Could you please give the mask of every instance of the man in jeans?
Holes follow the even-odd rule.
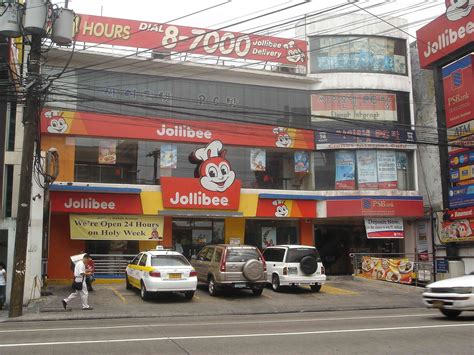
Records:
[[[82,290],[75,290],[75,292],[70,294],[67,298],[62,300],[63,307],[66,309],[69,301],[70,301],[80,295],[82,303],[82,310],[92,310],[93,308],[89,306],[88,301],[88,291],[86,281],[87,276],[91,275],[91,272],[86,270],[86,266],[91,260],[90,254],[84,254],[83,259],[77,262],[74,269],[74,278],[75,282],[82,282]]]

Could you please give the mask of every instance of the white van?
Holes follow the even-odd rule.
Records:
[[[273,290],[277,292],[281,286],[292,286],[309,285],[312,291],[316,292],[320,291],[321,287],[326,281],[325,270],[318,252],[316,248],[312,246],[296,245],[279,245],[266,248],[263,253],[267,267],[267,282],[271,284]]]

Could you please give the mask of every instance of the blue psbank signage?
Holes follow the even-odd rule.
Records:
[[[474,185],[472,184],[463,186],[453,187],[449,189],[449,207],[452,208],[468,207],[474,205]]]

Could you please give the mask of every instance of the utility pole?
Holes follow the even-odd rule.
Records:
[[[40,90],[41,85],[40,78],[41,43],[42,39],[41,35],[33,34],[31,37],[31,45],[28,64],[28,79],[25,106],[23,116],[24,133],[22,151],[21,170],[17,214],[14,257],[14,265],[12,275],[12,286],[9,313],[9,317],[17,317],[22,315],[27,252],[28,234],[30,219],[31,193],[32,187],[33,157],[35,145],[35,138],[37,133],[38,117],[40,109]]]

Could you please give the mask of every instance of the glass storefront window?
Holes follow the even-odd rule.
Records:
[[[310,53],[311,73],[330,72],[377,72],[407,75],[406,42],[402,39],[373,36],[318,36],[310,37]]]
[[[189,155],[202,145],[179,143],[168,143],[130,140],[111,140],[96,138],[76,138],[75,161],[75,181],[84,182],[116,183],[131,184],[159,184],[161,176],[186,177],[195,177],[196,165],[189,162]],[[276,149],[257,149],[246,147],[226,146],[226,156],[236,174],[237,178],[241,180],[243,188],[275,189],[288,190],[311,189],[311,182],[309,162],[310,153],[301,151],[288,151]],[[295,174],[295,170],[303,171]],[[255,158],[258,152],[259,159]]]
[[[413,152],[382,150],[375,150],[366,149],[362,150],[338,150],[318,151],[314,153],[314,164],[315,190],[368,190],[387,189],[410,190],[414,190]]]
[[[270,245],[293,244],[298,244],[299,240],[298,221],[294,220],[267,220],[247,219],[245,227],[245,244],[252,245],[262,249]]]

